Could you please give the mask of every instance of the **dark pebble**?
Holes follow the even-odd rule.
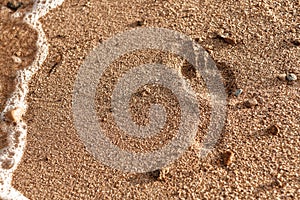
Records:
[[[21,2],[16,2],[12,1],[14,2],[8,2],[7,5],[8,8],[14,11],[16,11],[24,4]]]
[[[155,170],[147,173],[150,177],[156,180],[159,179],[161,172],[161,170],[159,169],[157,170]]]
[[[291,73],[290,73],[286,75],[286,79],[289,81],[296,81],[297,80],[297,76],[295,74]]]
[[[243,90],[241,89],[237,89],[234,94],[236,97],[240,96],[243,92]]]
[[[291,43],[296,46],[300,46],[300,39],[295,39],[297,40],[292,40]]]
[[[267,130],[268,133],[274,135],[278,135],[280,131],[280,128],[276,125],[271,125]]]

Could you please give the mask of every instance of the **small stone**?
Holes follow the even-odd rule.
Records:
[[[19,57],[15,56],[12,56],[12,58],[15,63],[20,64],[22,61]]]
[[[218,38],[222,40],[226,43],[230,44],[231,45],[236,45],[237,43],[237,41],[231,37],[230,38],[230,34],[228,33],[222,33],[222,31],[219,33],[217,33],[217,38]]]
[[[279,127],[276,125],[271,125],[267,130],[268,133],[274,135],[278,135],[280,131]]]
[[[226,166],[232,165],[231,164],[233,161],[234,157],[234,153],[231,151],[225,151],[227,152],[223,153],[222,157],[223,159],[223,164]]]
[[[236,40],[235,40],[231,38],[223,38],[224,41],[229,44],[233,45],[237,44]]]
[[[139,20],[136,22],[137,26],[143,26],[144,25],[144,21],[143,20]]]
[[[13,0],[14,1],[10,1],[7,3],[7,7],[12,10],[15,11],[17,11],[23,4],[24,3],[20,2]]]
[[[140,19],[136,21],[129,26],[134,27],[140,27],[144,25],[145,25],[145,21],[141,19]]]
[[[296,81],[297,80],[297,76],[295,74],[291,73],[290,73],[286,75],[286,80],[291,81]]]
[[[235,93],[233,94],[237,97],[240,96],[242,94],[243,90],[241,89],[237,89]]]
[[[195,40],[194,38],[195,42],[199,43],[200,42],[200,38],[195,38]]]
[[[158,169],[147,173],[148,175],[156,180],[158,180],[161,174],[161,169]]]
[[[3,170],[4,169],[10,169],[14,166],[15,160],[12,158],[8,158],[10,159],[7,159],[3,161],[1,166]]]
[[[280,180],[276,179],[275,179],[273,183],[274,183],[274,185],[281,187],[283,186],[283,184]]]
[[[292,40],[291,43],[296,46],[300,46],[300,39],[294,39],[296,40]]]
[[[244,105],[248,108],[251,108],[258,105],[258,101],[254,98],[252,99],[250,99],[246,101]]]
[[[6,116],[7,119],[13,122],[20,122],[22,120],[22,116],[23,116],[25,112],[24,109],[23,109],[19,107],[18,107],[16,108],[15,108],[7,112],[5,116]]]

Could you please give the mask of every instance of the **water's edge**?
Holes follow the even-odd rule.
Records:
[[[35,59],[31,65],[24,69],[17,72],[17,84],[15,89],[11,96],[7,101],[4,109],[1,114],[1,119],[9,111],[16,108],[22,108],[26,113],[27,107],[26,96],[29,90],[28,88],[28,84],[32,77],[40,68],[48,55],[48,45],[46,37],[39,19],[48,13],[52,9],[62,4],[64,0],[35,0],[32,10],[25,14],[24,21],[38,32],[37,51]],[[21,121],[14,125],[7,126],[6,129],[8,136],[8,146],[0,150],[0,199],[8,200],[27,199],[27,198],[11,186],[12,176],[22,158],[25,148],[26,143],[27,127],[26,122]],[[14,163],[11,168],[5,170],[2,166],[3,163],[8,161],[8,160]],[[15,17],[18,17],[18,13],[14,13]]]

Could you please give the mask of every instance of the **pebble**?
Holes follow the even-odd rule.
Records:
[[[295,74],[291,73],[290,73],[286,75],[286,80],[291,81],[296,81],[297,80],[297,76]]]
[[[19,57],[15,56],[10,57],[12,58],[15,63],[20,64],[22,61]]]
[[[165,181],[166,179],[166,177],[169,172],[169,168],[167,167],[166,167],[162,169],[159,169],[149,172],[146,173],[152,178],[159,181]]]
[[[280,131],[279,127],[276,125],[271,125],[267,130],[268,133],[274,135],[278,135]]]
[[[250,99],[246,101],[244,105],[248,108],[251,108],[258,105],[258,101],[254,98],[252,99]]]
[[[300,46],[300,39],[294,39],[296,40],[292,40],[291,43],[296,46]]]
[[[233,45],[237,44],[236,40],[232,39],[233,38],[228,38],[224,37],[223,40],[227,43]]]
[[[231,164],[233,161],[234,157],[234,153],[231,151],[225,151],[227,152],[223,153],[222,159],[223,157],[223,164],[226,166],[232,165]]]
[[[237,41],[228,35],[231,35],[228,33],[223,33],[222,31],[219,33],[217,33],[217,38],[220,38],[222,40],[226,43],[232,45],[236,45],[237,43]]]
[[[241,95],[243,91],[242,89],[237,89],[234,95],[237,97]]]
[[[132,27],[140,27],[144,25],[145,25],[145,21],[142,19],[140,19],[136,21],[129,25]]]
[[[142,20],[138,20],[137,22],[136,20],[136,25],[139,26],[143,26],[145,22]]]
[[[21,121],[22,117],[25,112],[23,111],[25,110],[19,107],[18,107],[16,108],[15,108],[7,112],[5,116],[6,116],[6,118],[13,122],[17,122]]]
[[[161,171],[161,169],[158,169],[150,172],[148,172],[149,176],[157,180],[158,180],[161,174],[162,169]]]
[[[24,4],[22,2],[14,1],[10,1],[7,3],[7,7],[12,10],[15,11],[16,11]]]

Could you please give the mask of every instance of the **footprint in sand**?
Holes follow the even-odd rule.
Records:
[[[12,176],[14,171],[21,160],[25,148],[27,129],[26,124],[22,120],[22,116],[25,112],[27,108],[26,101],[26,95],[28,92],[28,84],[33,74],[40,68],[48,53],[48,48],[46,38],[41,24],[38,20],[53,8],[61,4],[64,0],[48,1],[50,0],[42,1],[37,0],[32,4],[30,1],[24,0],[20,9],[15,12],[3,5],[8,5],[7,2],[0,4],[0,29],[1,33],[0,38],[0,124],[0,199],[28,199],[11,186]]]

